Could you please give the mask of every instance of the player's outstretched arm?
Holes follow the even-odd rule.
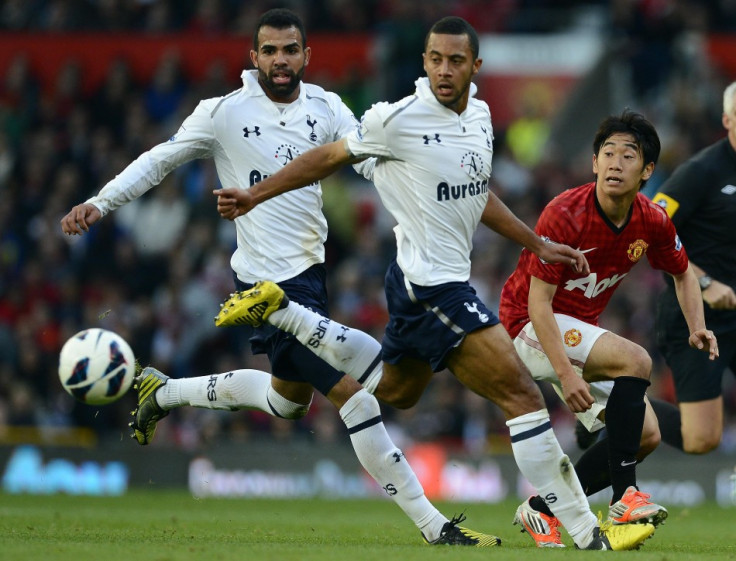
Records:
[[[507,238],[520,244],[543,260],[550,263],[561,263],[571,266],[575,272],[586,274],[590,273],[589,265],[583,253],[564,244],[548,243],[539,236],[513,213],[495,194],[489,192],[489,198],[481,217],[481,222],[488,227]]]
[[[88,203],[83,203],[73,207],[66,216],[61,219],[61,227],[64,234],[71,235],[81,235],[89,230],[89,227],[101,219],[102,215],[100,211],[95,205]]]
[[[276,173],[247,189],[230,188],[213,190],[213,194],[218,197],[217,204],[218,213],[224,218],[232,220],[247,213],[259,204],[269,199],[289,191],[312,184],[330,175],[344,165],[361,161],[354,157],[347,147],[346,141],[342,139],[310,150],[295,159]]]
[[[696,275],[690,264],[684,273],[677,275],[672,275],[678,300],[690,332],[688,344],[692,347],[709,353],[710,360],[715,360],[719,355],[717,340],[712,331],[707,329],[705,323],[702,295]]]

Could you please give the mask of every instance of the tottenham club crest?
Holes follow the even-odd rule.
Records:
[[[284,166],[300,155],[299,150],[294,146],[290,144],[283,144],[278,147],[274,156]]]
[[[317,133],[316,135],[315,128],[316,123],[317,125],[317,121],[316,119],[312,119],[310,115],[307,115],[306,122],[307,125],[311,128],[311,132],[309,136],[310,141],[315,142],[318,140]]]
[[[473,302],[472,304],[468,302],[464,302],[464,306],[465,306],[468,312],[478,314],[479,320],[483,323],[487,323],[490,319],[488,315],[481,311],[478,307],[478,302]]]
[[[634,263],[638,262],[641,258],[646,252],[648,245],[644,240],[639,239],[631,243],[627,252],[628,258]]]
[[[569,347],[574,347],[580,344],[582,340],[582,333],[577,329],[573,328],[566,331],[563,337],[565,345]]]
[[[482,176],[484,167],[483,161],[479,153],[472,151],[463,154],[460,166],[472,179],[477,179]]]

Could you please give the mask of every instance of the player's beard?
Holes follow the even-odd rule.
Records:
[[[273,71],[267,75],[263,70],[258,69],[259,81],[275,98],[288,98],[297,88],[304,74],[306,65],[304,65],[295,73],[290,69],[279,69],[279,72],[289,74],[290,78],[289,82],[285,84],[278,84],[274,83],[272,75]]]
[[[449,100],[439,98],[436,92],[431,88],[433,94],[438,102],[442,105],[450,109],[454,110],[458,105],[460,101],[466,93],[470,87],[470,80],[465,85],[465,87]]]

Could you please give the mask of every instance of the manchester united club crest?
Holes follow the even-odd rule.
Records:
[[[574,329],[570,329],[564,333],[564,343],[569,347],[574,347],[580,344],[582,340],[582,334],[578,329],[572,328]]]
[[[637,263],[646,252],[648,245],[644,240],[639,239],[631,243],[627,252],[628,258],[633,262]]]

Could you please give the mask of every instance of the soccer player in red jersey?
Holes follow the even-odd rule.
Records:
[[[650,522],[657,525],[667,517],[666,509],[648,500],[650,496],[637,490],[635,466],[661,441],[656,417],[645,396],[651,369],[651,359],[643,347],[598,326],[599,317],[627,273],[645,256],[653,267],[671,274],[674,280],[680,305],[689,327],[689,345],[709,353],[712,360],[718,356],[716,337],[706,329],[700,287],[673,225],[664,211],[639,192],[654,170],[661,146],[655,128],[640,114],[628,111],[619,116],[610,116],[602,122],[593,142],[593,169],[596,181],[563,192],[547,205],[537,223],[536,232],[553,243],[561,243],[580,249],[587,257],[591,272],[584,276],[562,266],[546,263],[524,249],[517,267],[503,288],[500,305],[500,318],[514,340],[515,347],[536,380],[547,380],[590,432],[606,426],[608,435],[588,449],[574,467],[588,496],[611,485],[613,494],[608,518],[614,523]],[[559,524],[542,497],[536,496],[519,505],[514,521],[532,536],[540,547],[560,547]]]

